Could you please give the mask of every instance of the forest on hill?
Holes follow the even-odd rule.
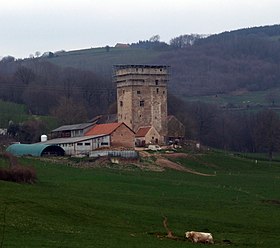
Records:
[[[40,57],[17,60],[11,56],[4,57],[0,62],[0,99],[26,105],[28,114],[39,115],[51,115],[57,118],[61,124],[80,122],[99,114],[116,112],[115,99],[116,101],[115,86],[112,80],[113,64],[162,64],[170,66],[169,99],[169,105],[170,113],[177,115],[186,126],[188,138],[199,140],[205,144],[221,148],[251,151],[268,150],[268,142],[265,146],[258,143],[259,138],[254,135],[260,127],[252,128],[255,124],[256,119],[263,118],[268,113],[277,124],[279,117],[269,110],[262,114],[251,111],[252,106],[246,101],[245,111],[233,111],[241,106],[233,104],[235,95],[243,94],[245,99],[247,94],[256,95],[262,92],[264,100],[254,106],[261,110],[268,107],[278,110],[280,92],[280,25],[273,25],[226,32],[208,37],[197,35],[183,35],[173,38],[169,44],[160,41],[157,35],[148,40],[135,42],[127,48],[114,48],[110,47],[96,48],[66,52],[62,51],[51,53]],[[206,96],[212,96],[216,99],[226,95],[231,99],[224,104],[215,105],[203,102]],[[278,137],[278,129],[274,132],[274,137]],[[278,146],[274,146],[269,150],[277,150]]]

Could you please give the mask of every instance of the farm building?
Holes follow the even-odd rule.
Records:
[[[123,123],[110,123],[106,124],[99,124],[95,125],[85,133],[84,136],[77,137],[61,138],[51,139],[40,143],[43,144],[56,145],[60,147],[64,150],[66,155],[77,155],[82,154],[87,155],[91,152],[95,150],[107,148],[107,149],[112,148],[124,147],[125,148],[134,148],[134,143],[135,135],[133,131]]]
[[[150,126],[148,127],[143,127],[139,128],[135,135],[135,140],[136,146],[144,146],[148,144],[158,144],[161,136],[160,135],[154,127]]]
[[[65,152],[60,146],[49,144],[44,144],[38,143],[36,144],[14,144],[10,145],[7,149],[7,153],[8,152],[16,156],[23,156],[27,155],[32,156],[45,156],[49,155],[64,156]]]
[[[168,142],[172,142],[173,143],[177,142],[177,143],[182,141],[184,139],[185,135],[185,127],[175,116],[171,115],[170,114],[167,118],[168,132],[168,136],[167,134],[168,140]]]
[[[118,122],[117,114],[106,114],[104,115],[100,115],[96,116],[90,120],[88,121],[91,123],[98,124],[102,124],[113,123]]]
[[[51,137],[52,139],[57,138],[62,138],[79,137],[84,136],[84,134],[95,124],[91,122],[89,123],[85,123],[69,125],[65,125],[55,129],[51,131]]]
[[[96,125],[90,130],[85,134],[86,136],[91,135],[106,135],[110,136],[110,146],[113,147],[117,147],[134,148],[135,146],[134,141],[135,143],[135,133],[124,123],[109,123],[105,124],[98,124]]]
[[[90,152],[97,149],[110,147],[110,136],[108,135],[93,135],[91,136],[87,136],[68,138],[60,138],[48,140],[44,142],[41,143],[43,144],[47,144],[56,145],[60,147],[64,150],[66,155],[76,155],[83,154],[87,155]]]

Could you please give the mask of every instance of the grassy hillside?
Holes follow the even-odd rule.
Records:
[[[48,116],[44,116],[30,115],[28,114],[26,106],[22,104],[18,104],[10,102],[8,102],[0,100],[0,128],[7,128],[10,120],[11,120],[15,123],[21,123],[28,120],[40,120],[44,122],[46,126],[47,130],[55,129],[54,128],[58,126],[58,122],[54,117]]]
[[[106,169],[84,169],[74,168],[33,159],[23,159],[22,163],[35,165],[39,179],[36,185],[23,185],[0,181],[0,242],[3,241],[3,247],[185,247],[199,247],[183,239],[184,232],[190,230],[211,231],[216,242],[215,246],[225,246],[224,240],[230,240],[233,247],[277,247],[279,243],[277,237],[280,229],[279,218],[279,190],[280,182],[279,178],[280,164],[263,162],[256,164],[252,161],[218,153],[208,154],[174,158],[183,165],[201,172],[216,173],[215,177],[206,177],[180,172],[168,170],[164,172],[144,172],[129,166],[130,170]],[[167,216],[169,228],[182,240],[173,241],[162,237],[166,232],[162,224],[163,216]]]
[[[162,52],[150,49],[130,48],[112,48],[108,51],[104,48],[94,48],[90,49],[86,49],[66,52],[58,55],[58,56],[53,58],[45,59],[57,65],[65,67],[72,67],[84,70],[88,70],[93,71],[100,74],[105,74],[109,73],[111,77],[112,70],[112,66],[116,64],[148,64],[155,60]]]
[[[16,123],[24,121],[28,119],[28,115],[26,107],[23,105],[10,102],[7,102],[0,100],[0,127],[7,127],[10,120],[11,120]]]
[[[268,26],[242,29],[210,36],[204,39],[200,39],[192,46],[186,46],[179,49],[166,45],[163,49],[157,50],[152,48],[148,49],[138,48],[112,48],[108,51],[104,48],[96,48],[65,52],[57,54],[57,57],[42,59],[64,67],[69,66],[84,70],[90,70],[107,80],[111,80],[112,72],[112,66],[115,64],[166,64],[171,66],[171,73],[169,89],[172,93],[182,98],[195,96],[197,97],[204,96],[223,95],[231,100],[222,101],[226,104],[233,104],[242,100],[234,93],[244,90],[252,95],[252,98],[256,98],[276,89],[279,93],[280,85],[279,77],[280,51],[280,45],[279,41],[280,25]],[[257,100],[256,104],[267,105],[267,100]],[[244,99],[248,96],[244,94]],[[250,101],[250,99],[245,99],[245,101]]]
[[[260,108],[264,106],[276,107],[280,107],[280,88],[275,88],[277,89],[273,89],[262,91],[257,91],[251,92],[244,90],[235,91],[230,94],[217,94],[202,96],[188,96],[184,97],[184,101],[199,101],[208,102],[220,106],[232,108],[248,108],[246,107]]]

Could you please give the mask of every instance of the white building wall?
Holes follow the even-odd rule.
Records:
[[[59,144],[60,147],[64,149],[66,155],[70,155],[87,154],[90,152],[99,148],[108,147],[110,147],[110,136],[102,136],[104,137],[100,137],[87,140],[81,141],[74,143],[67,143]]]

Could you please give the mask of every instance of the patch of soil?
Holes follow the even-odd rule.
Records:
[[[167,153],[162,155],[165,157],[168,158],[183,158],[190,157],[190,155],[185,153]]]
[[[202,161],[196,156],[190,154],[182,153],[174,153],[170,154],[164,154],[163,156],[167,158],[187,158],[193,161],[195,161],[199,162],[199,163],[211,168],[217,168],[219,167],[215,165],[204,161]]]
[[[185,167],[169,160],[164,158],[159,158],[156,160],[156,164],[162,167],[172,169],[179,171],[185,172],[197,175],[204,176],[214,176],[216,175],[201,173]]]
[[[263,203],[275,205],[280,205],[280,200],[274,199],[269,199],[267,200],[262,200]]]

